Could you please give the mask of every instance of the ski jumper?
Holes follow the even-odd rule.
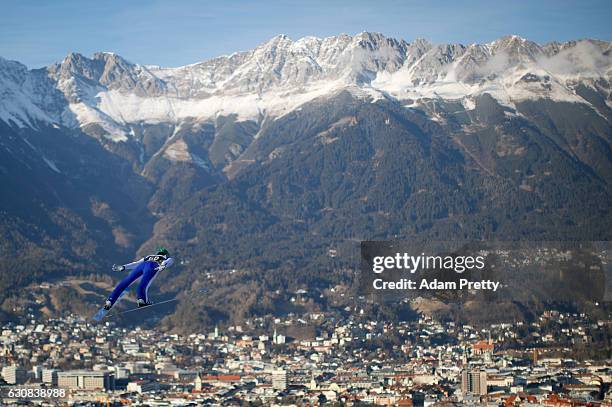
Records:
[[[141,277],[137,292],[137,298],[148,302],[148,288],[153,280],[161,270],[172,265],[174,261],[171,257],[168,257],[160,254],[147,256],[135,262],[124,265],[125,269],[132,271],[118,284],[110,295],[108,299],[113,305],[117,300],[123,291],[129,287],[134,281]]]

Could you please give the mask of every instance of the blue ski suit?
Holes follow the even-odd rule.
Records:
[[[131,270],[131,272],[118,284],[108,298],[113,305],[120,296],[122,292],[126,289],[136,280],[141,277],[140,283],[137,290],[137,298],[148,302],[148,289],[151,283],[158,273],[164,269],[171,266],[174,262],[173,258],[162,255],[149,255],[135,262],[123,265],[126,270]]]

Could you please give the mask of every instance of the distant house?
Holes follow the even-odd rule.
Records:
[[[200,377],[201,382],[202,384],[221,385],[227,385],[235,383],[240,382],[241,378],[239,375],[206,375]]]
[[[128,383],[127,388],[127,392],[136,392],[140,394],[149,392],[160,391],[160,386],[158,382],[153,381],[141,380],[136,381]]]
[[[411,407],[413,406],[412,399],[408,398],[401,398],[403,399],[399,399],[395,404],[396,406],[405,407]]]
[[[561,407],[572,406],[572,401],[568,399],[563,398],[554,393],[540,403],[546,406],[557,407]]]
[[[472,345],[472,353],[475,355],[483,355],[487,353],[492,354],[493,354],[494,350],[494,345],[491,339],[487,340],[482,340],[477,342]]]

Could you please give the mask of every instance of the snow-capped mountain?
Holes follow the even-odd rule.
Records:
[[[188,294],[195,278],[207,282],[206,269],[240,268],[231,284],[211,290],[208,304],[218,304],[207,318],[253,312],[272,312],[276,299],[262,308],[259,293],[279,292],[295,285],[321,288],[339,282],[329,268],[329,247],[337,250],[334,269],[350,270],[360,256],[351,254],[360,240],[385,239],[611,240],[612,225],[612,51],[610,42],[586,40],[541,45],[512,35],[487,44],[432,44],[420,38],[409,43],[371,33],[323,38],[306,37],[295,42],[285,36],[276,37],[254,49],[178,68],[137,65],[109,52],[94,54],[91,58],[72,53],[55,65],[31,70],[17,62],[0,59],[0,167],[3,182],[0,209],[0,303],[10,290],[54,273],[106,272],[110,261],[142,254],[160,244],[171,247],[181,261],[169,287]]]
[[[42,123],[84,130],[115,141],[126,141],[134,134],[133,125],[165,123],[179,124],[183,121],[208,121],[220,116],[237,115],[238,120],[261,120],[281,116],[316,98],[348,89],[359,97],[373,99],[390,98],[413,106],[430,99],[459,100],[468,109],[472,106],[474,98],[486,93],[513,110],[517,101],[546,99],[586,104],[604,116],[609,114],[576,90],[582,86],[603,97],[606,108],[611,108],[610,83],[612,72],[612,44],[604,41],[586,40],[541,45],[516,36],[508,36],[487,44],[433,44],[419,39],[410,43],[386,37],[380,34],[365,32],[354,36],[344,35],[326,38],[307,37],[294,41],[282,34],[252,50],[241,52],[178,68],[166,68],[134,64],[113,53],[95,53],[91,59],[72,52],[61,62],[42,69],[29,70],[17,62],[0,59],[0,119],[12,126],[35,127]]]

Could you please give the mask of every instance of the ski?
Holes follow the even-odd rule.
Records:
[[[163,301],[149,305],[141,307],[134,308],[109,314],[112,309],[110,310],[101,309],[94,315],[93,320],[97,322],[105,318],[129,313],[145,309],[159,305],[170,303],[178,300],[178,298],[174,298],[167,300]],[[203,294],[209,291],[209,288],[204,288],[197,291],[199,294]],[[126,289],[119,298],[120,299],[127,293]]]
[[[108,316],[110,317],[116,315],[121,315],[141,310],[146,309],[160,305],[176,301],[179,299],[175,298],[173,299],[167,300],[141,307],[134,308],[127,310],[121,311]]]
[[[107,310],[103,308],[101,308],[101,309],[97,311],[95,315],[92,317],[93,321],[98,322],[102,320],[108,313],[111,310]]]
[[[143,307],[131,308],[127,310],[121,311],[108,315],[109,318],[116,315],[121,315],[128,314],[132,312],[141,311],[148,308],[154,307],[158,305],[166,304],[180,300],[177,298],[173,298],[171,299],[154,303],[150,305],[147,305]],[[208,288],[204,288],[197,290],[198,294],[203,294],[207,292],[208,292]]]

